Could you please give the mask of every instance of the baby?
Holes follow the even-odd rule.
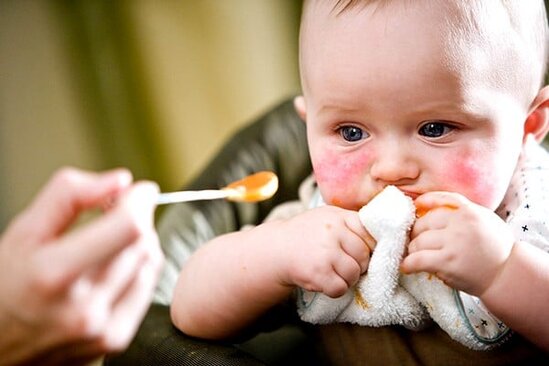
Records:
[[[319,195],[325,203],[289,218],[269,221],[252,229],[218,237],[200,248],[182,269],[171,308],[174,323],[187,334],[207,338],[222,338],[237,334],[278,303],[286,300],[298,288],[336,298],[345,294],[367,270],[375,242],[360,221],[357,211],[387,186],[394,185],[426,213],[416,220],[411,230],[407,256],[402,260],[401,271],[408,273],[430,272],[455,290],[478,298],[483,306],[522,337],[549,351],[549,329],[546,325],[549,299],[549,231],[544,217],[549,217],[547,198],[539,182],[549,176],[549,158],[539,145],[549,129],[549,87],[543,87],[548,45],[547,18],[542,0],[517,1],[378,0],[348,1],[309,0],[304,3],[300,40],[300,62],[303,96],[296,98],[296,109],[306,123],[308,143]],[[344,329],[360,337],[368,331],[347,325]],[[522,232],[517,232],[507,222],[524,222]],[[433,348],[446,347],[433,338]]]

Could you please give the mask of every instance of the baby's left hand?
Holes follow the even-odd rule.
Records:
[[[491,286],[509,256],[514,243],[514,238],[512,233],[505,222],[490,210],[472,202],[460,194],[447,192],[429,192],[417,198],[415,204],[419,212],[427,212],[417,219],[411,231],[411,240],[408,247],[408,254],[400,265],[403,273],[428,272],[434,274],[451,287],[479,297]]]

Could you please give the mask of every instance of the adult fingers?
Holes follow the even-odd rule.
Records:
[[[132,281],[113,307],[108,331],[103,339],[103,345],[107,352],[113,352],[120,351],[127,347],[138,327],[150,303],[154,289],[160,273],[160,267],[155,263],[149,262],[145,262],[140,268]]]
[[[99,276],[95,279],[97,291],[108,297],[110,304],[116,304],[131,284],[143,265],[153,266],[155,268],[161,267],[163,262],[163,256],[158,243],[158,238],[155,232],[151,232],[150,234],[145,236],[138,242],[128,247],[114,260],[109,263]]]
[[[89,340],[90,344],[94,341],[99,348],[103,348],[103,339],[112,327],[111,321],[113,308],[120,296],[134,279],[144,261],[142,251],[137,249],[138,245],[134,244],[126,248],[100,270],[84,274],[71,284],[68,294],[72,306],[64,314],[67,324],[65,333],[75,339]]]
[[[72,282],[75,278],[88,271],[93,270],[111,260],[122,250],[136,241],[141,237],[154,234],[153,218],[158,192],[158,185],[148,182],[137,183],[125,193],[113,209],[94,221],[67,234],[60,238],[56,244],[48,247],[48,251],[45,251],[43,260],[47,261],[52,269],[49,273],[52,283],[62,288]]]
[[[135,276],[144,260],[145,254],[139,243],[135,243],[125,248],[110,261],[105,264],[101,270],[97,271],[91,275],[91,281],[93,284],[93,291],[91,295],[100,298],[104,298],[106,303],[111,304],[115,303],[118,298]]]
[[[124,169],[118,169],[103,173],[97,173],[84,171],[73,168],[64,168],[55,173],[25,212],[24,215],[30,231],[41,241],[55,237],[66,229],[78,216],[84,210],[96,206],[103,200],[117,194],[128,186],[132,180],[131,173]]]

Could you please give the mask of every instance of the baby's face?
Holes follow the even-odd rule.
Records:
[[[387,185],[395,185],[414,198],[425,192],[442,190],[461,193],[476,203],[494,209],[499,205],[508,186],[520,153],[524,135],[524,124],[529,106],[517,96],[505,79],[505,69],[494,55],[481,47],[482,40],[476,40],[473,33],[452,41],[441,10],[437,5],[424,6],[424,1],[392,1],[385,7],[357,7],[335,16],[328,5],[314,4],[303,22],[301,45],[301,68],[309,145],[315,176],[326,203],[357,210]]]

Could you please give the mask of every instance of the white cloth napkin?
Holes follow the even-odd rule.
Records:
[[[348,322],[366,326],[378,327],[389,325],[401,325],[411,329],[420,330],[433,320],[455,340],[472,349],[483,350],[489,349],[500,342],[508,332],[497,331],[484,333],[478,330],[474,330],[464,313],[462,300],[474,302],[476,298],[458,292],[447,286],[435,276],[427,273],[404,275],[400,273],[399,267],[409,240],[409,231],[415,220],[415,207],[411,199],[394,186],[388,186],[359,211],[360,220],[377,242],[371,258],[367,273],[362,276],[356,286],[339,298],[331,298],[321,293],[309,292],[301,289],[298,298],[298,312],[302,320],[319,325],[334,322]],[[475,310],[480,310],[482,316],[492,322],[501,324],[477,301]]]

